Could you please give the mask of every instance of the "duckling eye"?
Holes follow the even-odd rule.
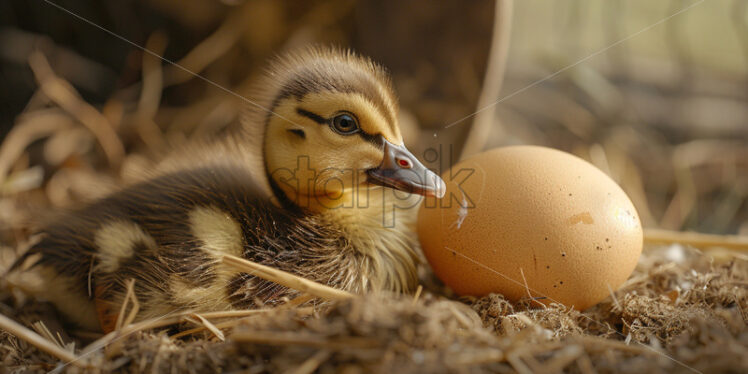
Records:
[[[346,113],[342,113],[335,116],[332,120],[331,126],[334,131],[342,135],[349,135],[355,133],[359,130],[359,126],[355,118],[350,114]]]

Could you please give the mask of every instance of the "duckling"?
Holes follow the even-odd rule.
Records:
[[[405,148],[397,119],[398,106],[389,76],[381,66],[348,50],[311,48],[278,57],[271,63],[237,129],[220,138],[186,148],[163,161],[150,176],[80,209],[63,213],[41,229],[41,239],[16,262],[14,269],[32,256],[37,261],[29,265],[46,279],[41,296],[52,302],[70,321],[86,329],[111,331],[130,279],[134,279],[134,290],[140,305],[136,320],[158,317],[179,310],[205,311],[243,309],[276,304],[297,296],[297,291],[224,266],[220,258],[227,253],[351,292],[408,292],[414,288],[419,257],[412,227],[414,218],[410,212],[391,218],[400,202],[428,196],[443,197],[446,184]],[[409,192],[407,199],[394,190]]]

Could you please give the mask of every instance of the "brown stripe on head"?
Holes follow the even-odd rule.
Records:
[[[277,79],[278,89],[271,107],[272,111],[284,100],[291,98],[299,102],[304,101],[312,94],[325,93],[338,93],[361,97],[371,104],[385,121],[388,128],[386,132],[400,137],[397,119],[398,106],[396,96],[392,87],[391,79],[385,69],[372,61],[346,50],[312,48],[301,52],[289,54],[282,58],[278,59],[269,75],[270,79]]]

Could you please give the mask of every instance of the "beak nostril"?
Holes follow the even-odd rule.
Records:
[[[446,188],[445,184],[440,177],[420,163],[416,157],[402,145],[396,145],[384,140],[384,156],[379,167],[367,170],[367,181],[372,184],[379,185],[426,196],[434,196],[441,199],[445,195]]]
[[[405,168],[411,168],[412,166],[409,160],[403,159],[398,159],[397,162],[400,167]]]

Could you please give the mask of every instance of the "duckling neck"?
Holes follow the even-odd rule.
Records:
[[[293,193],[289,196],[272,178],[268,178],[278,204],[285,208],[314,218],[314,221],[342,233],[345,245],[337,255],[346,257],[346,262],[356,264],[360,267],[350,275],[354,278],[343,287],[355,292],[373,291],[412,292],[417,286],[417,264],[421,262],[415,232],[416,215],[420,196],[412,195],[404,197],[396,195],[393,190],[388,188],[359,186],[352,189],[347,189],[335,196],[325,196],[321,195],[309,196]]]
[[[364,193],[346,197],[351,204],[341,204],[334,208],[320,210],[316,213],[322,222],[336,228],[344,234],[348,246],[345,255],[362,257],[360,275],[368,290],[373,291],[381,290],[399,292],[413,291],[417,283],[417,265],[420,261],[417,249],[417,241],[414,236],[418,196],[410,196],[405,200],[395,195],[390,188],[369,188]]]

